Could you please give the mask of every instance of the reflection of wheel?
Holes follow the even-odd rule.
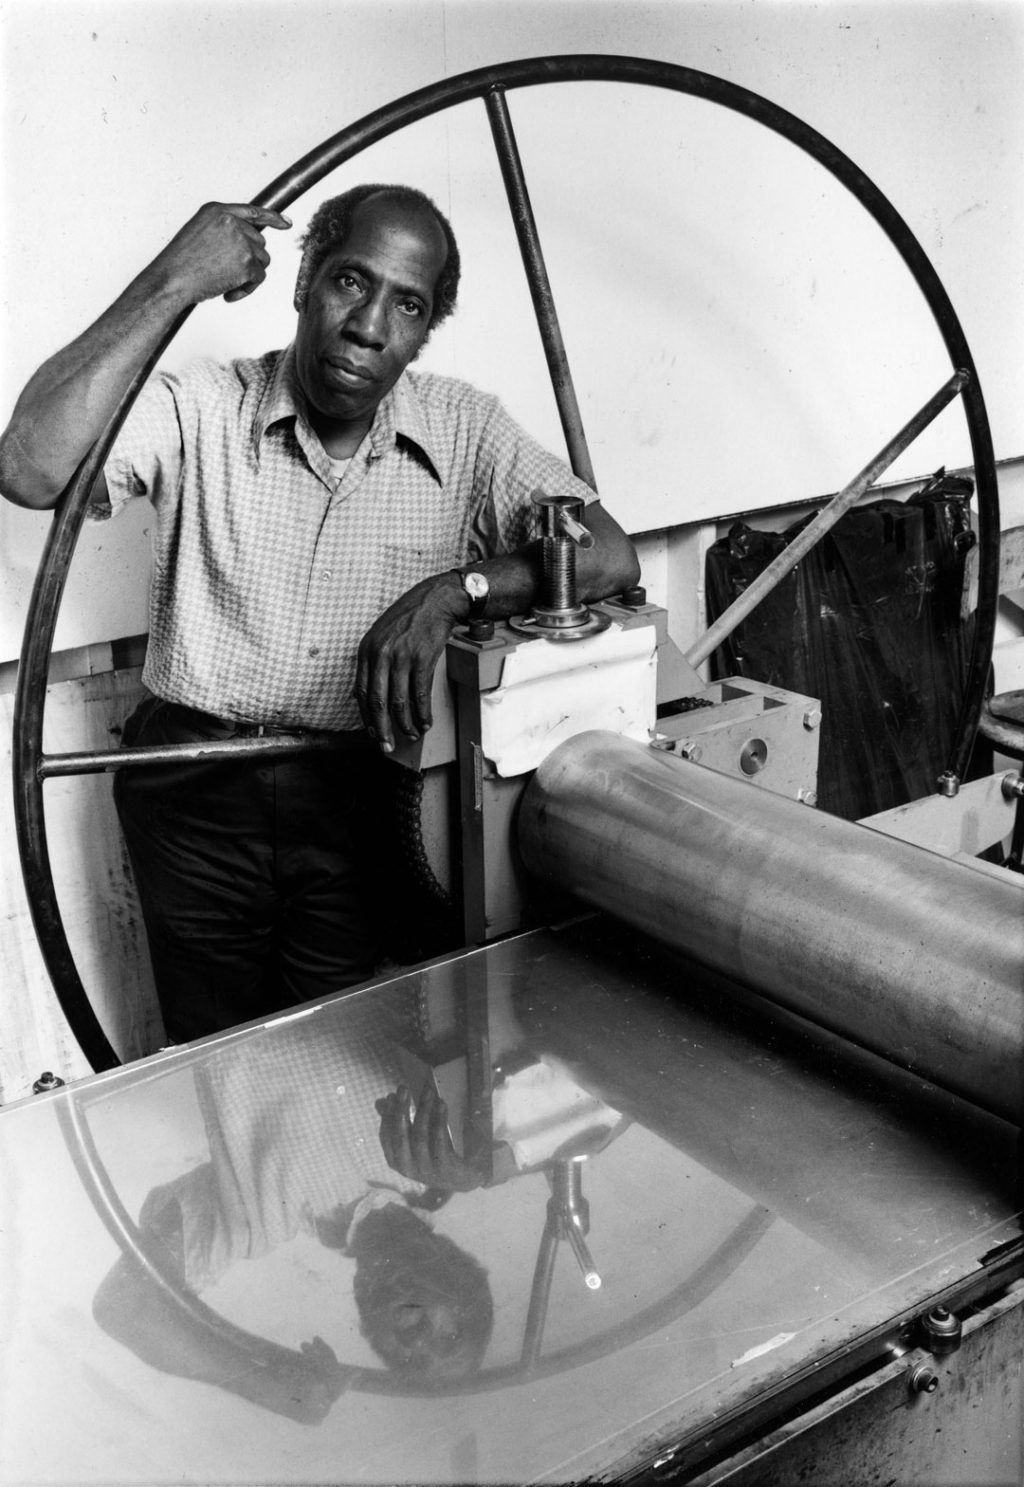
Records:
[[[485,103],[520,244],[573,469],[579,477],[595,483],[506,102],[506,90],[541,84],[593,81],[648,85],[698,97],[744,115],[777,133],[814,158],[851,191],[887,235],[913,275],[932,312],[954,366],[971,374],[961,394],[972,446],[979,511],[979,601],[970,666],[947,774],[960,779],[965,770],[984,696],[998,599],[999,514],[994,458],[985,406],[970,350],[949,299],[922,248],[891,204],[857,166],[811,127],[765,99],[725,80],[672,64],[625,57],[573,55],[512,62],[459,75],[413,93],[355,122],[310,153],[253,199],[258,205],[282,210],[333,169],[395,131],[456,104],[479,98]],[[41,949],[63,1011],[85,1055],[98,1071],[119,1062],[95,1016],[71,955],[54,890],[46,839],[42,794],[43,780],[54,775],[133,766],[146,760],[124,755],[45,756],[42,751],[42,723],[49,654],[69,563],[86,510],[90,489],[124,418],[140,388],[182,322],[184,315],[125,395],[118,410],[64,495],[42,560],[27,619],[16,702],[14,771],[17,832],[28,896]],[[268,751],[266,739],[218,746],[231,755]],[[303,747],[299,742],[276,742],[277,752]]]
[[[519,1363],[490,1367],[462,1379],[418,1384],[385,1369],[342,1364],[346,1389],[402,1396],[481,1393],[553,1375],[591,1363],[669,1326],[713,1294],[747,1258],[774,1222],[774,1214],[760,1204],[754,1204],[736,1226],[687,1277],[623,1322],[606,1325],[584,1340]],[[235,1356],[240,1370],[256,1372],[266,1366],[268,1341],[221,1316],[187,1288],[168,1265],[159,1244],[148,1244],[123,1205],[99,1154],[88,1120],[89,1093],[72,1091],[56,1108],[67,1149],[95,1210],[124,1255],[166,1308],[179,1315],[198,1339]],[[524,1327],[528,1330],[529,1320],[524,1311]]]

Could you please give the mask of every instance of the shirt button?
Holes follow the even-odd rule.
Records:
[[[316,646],[311,646],[308,651],[308,655],[311,657],[317,657],[320,653],[320,647]]]
[[[321,574],[322,581],[326,582],[332,579],[333,575],[331,570],[324,570]]]

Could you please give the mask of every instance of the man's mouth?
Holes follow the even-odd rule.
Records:
[[[361,387],[376,380],[374,373],[367,367],[348,357],[332,356],[325,358],[325,364],[332,379],[351,387]]]

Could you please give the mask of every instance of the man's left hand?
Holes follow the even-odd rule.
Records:
[[[458,577],[454,573],[424,580],[405,593],[383,613],[363,638],[359,649],[355,692],[364,724],[386,754],[394,751],[394,728],[409,739],[416,740],[432,725],[431,694],[436,665],[454,626],[462,620],[465,603]]]

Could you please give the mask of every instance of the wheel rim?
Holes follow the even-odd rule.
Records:
[[[970,374],[961,394],[972,450],[979,523],[978,605],[967,676],[946,774],[958,781],[965,771],[985,698],[998,603],[999,513],[994,453],[985,403],[971,352],[953,307],[922,246],[885,196],[852,160],[809,125],[763,97],[721,78],[673,64],[641,58],[594,55],[564,55],[515,61],[467,72],[415,91],[353,123],[302,158],[252,199],[256,205],[281,211],[331,171],[395,131],[468,100],[484,98],[496,135],[506,91],[536,85],[586,81],[638,84],[695,96],[751,118],[794,144],[828,170],[872,216],[906,264],[929,307],[953,365]],[[99,1072],[120,1063],[99,1022],[75,965],[54,890],[43,810],[43,783],[50,771],[41,745],[49,657],[68,569],[87,508],[90,490],[139,391],[186,319],[188,311],[175,322],[151,358],[127,390],[111,420],[60,500],[42,557],[28,611],[15,700],[13,770],[17,837],[29,904],[41,952],[64,1015],[88,1062]],[[581,429],[572,424],[572,387],[560,388],[549,350],[549,365],[574,471],[587,480],[589,459]],[[527,269],[537,308],[537,276]],[[548,352],[544,322],[538,308],[538,319]]]

